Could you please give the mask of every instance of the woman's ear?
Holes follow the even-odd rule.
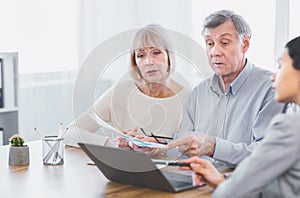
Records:
[[[300,67],[300,57],[299,56],[295,56],[293,59],[293,65],[295,69],[296,67],[299,71]]]

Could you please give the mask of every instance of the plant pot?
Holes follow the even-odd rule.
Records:
[[[29,163],[29,147],[26,145],[22,146],[10,146],[9,155],[9,165],[19,166],[28,165]]]

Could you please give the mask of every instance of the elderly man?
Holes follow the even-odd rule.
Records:
[[[250,44],[251,30],[247,22],[240,16],[231,11],[226,10],[222,10],[213,13],[205,18],[202,34],[205,40],[207,56],[211,67],[215,73],[212,77],[205,80],[198,85],[193,91],[187,104],[185,113],[183,118],[179,135],[179,139],[169,143],[168,148],[172,148],[178,146],[179,151],[188,156],[209,156],[219,161],[224,162],[229,166],[235,166],[250,153],[258,145],[265,135],[267,127],[274,115],[282,111],[283,106],[274,100],[271,84],[269,78],[272,74],[271,72],[255,66],[245,56]]]

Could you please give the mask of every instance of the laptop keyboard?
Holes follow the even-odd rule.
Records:
[[[179,187],[183,185],[190,184],[192,183],[192,176],[190,175],[181,174],[167,171],[162,171],[162,172],[164,175],[173,186],[174,184],[174,187]]]
[[[192,183],[188,182],[184,182],[172,180],[169,180],[169,182],[173,187],[174,188],[180,188],[184,186],[190,185]]]

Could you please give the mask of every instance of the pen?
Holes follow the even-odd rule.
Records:
[[[177,166],[186,167],[190,167],[190,164],[188,163],[179,162],[175,161],[154,161],[155,164],[161,164],[169,166]]]

